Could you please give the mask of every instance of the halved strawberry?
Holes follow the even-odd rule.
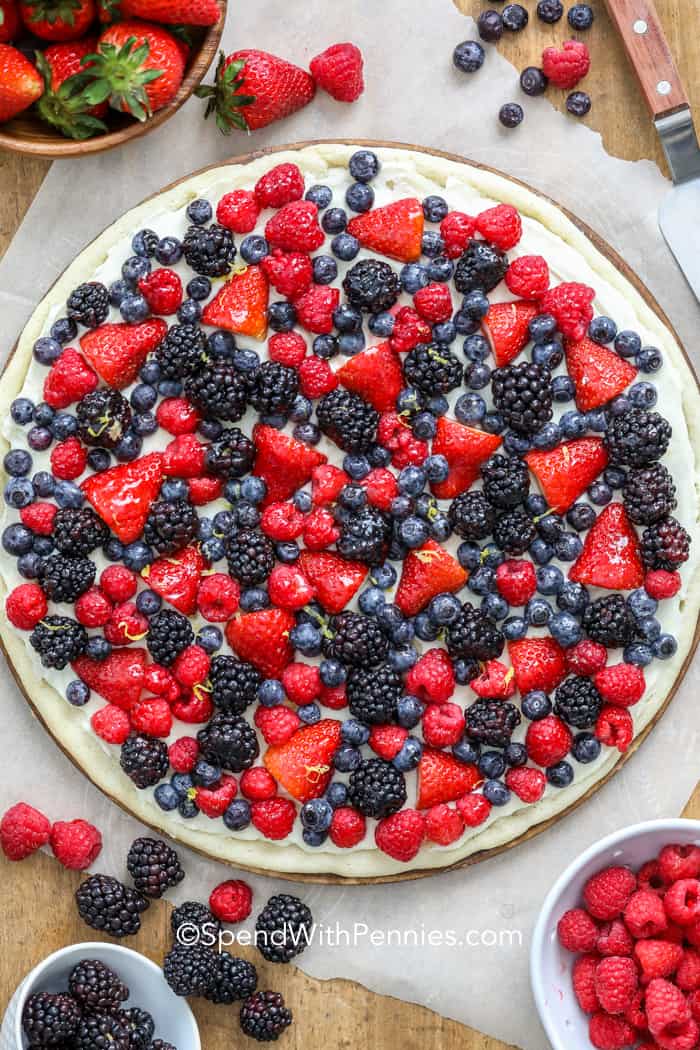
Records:
[[[161,319],[153,318],[138,324],[108,323],[86,332],[80,339],[81,350],[100,376],[108,385],[121,390],[134,382],[146,357],[161,341],[167,332],[167,323]]]
[[[543,495],[554,512],[563,513],[578,499],[605,468],[608,462],[608,454],[601,438],[592,437],[568,441],[549,451],[532,451],[526,454],[524,458],[529,468],[536,477]]]
[[[293,658],[294,650],[289,640],[289,635],[295,624],[295,617],[291,612],[273,607],[236,616],[226,626],[226,637],[231,647],[240,659],[250,662],[266,677],[278,678]]]
[[[450,467],[450,471],[446,481],[431,485],[434,496],[440,499],[451,499],[467,489],[478,478],[481,464],[502,444],[502,438],[461,424],[443,416],[438,419],[436,435],[433,441],[432,453],[444,455]]]
[[[403,374],[399,357],[387,342],[365,350],[349,359],[336,373],[338,379],[345,388],[361,396],[380,412],[394,411],[396,399],[404,384]]]
[[[147,653],[143,648],[114,649],[104,660],[98,661],[85,656],[78,657],[71,665],[75,673],[96,693],[109,702],[125,710],[129,709],[139,700],[144,684],[144,677]]]
[[[193,615],[197,609],[197,593],[201,579],[201,575],[207,564],[198,547],[191,546],[183,549],[175,555],[160,558],[142,570],[142,575],[148,586],[179,611],[187,615]]]
[[[266,481],[267,491],[263,504],[286,500],[299,488],[308,482],[315,467],[326,463],[327,457],[323,454],[292,437],[264,424],[257,424],[253,431],[253,438],[257,451],[253,473]]]
[[[625,390],[637,375],[637,369],[613,351],[585,337],[578,342],[566,340],[566,358],[568,371],[575,385],[576,391],[575,395],[577,407],[582,411],[588,411],[600,407]]]
[[[97,387],[99,380],[94,370],[87,365],[80,353],[72,347],[67,347],[52,365],[44,381],[43,394],[45,400],[53,409],[62,409],[79,400]]]
[[[317,599],[329,613],[336,614],[342,611],[348,604],[366,578],[368,568],[365,564],[347,560],[334,553],[326,551],[314,552],[303,550],[300,555],[298,564],[305,576],[315,588]]]
[[[162,455],[156,451],[129,463],[121,464],[100,473],[91,475],[81,483],[81,489],[95,510],[123,543],[131,543],[140,537],[151,507],[159,492],[163,478]]]
[[[267,331],[267,310],[269,289],[267,277],[261,267],[252,265],[241,271],[235,272],[203,310],[202,319],[204,323],[233,332],[249,336],[261,340],[265,338]]]
[[[416,261],[421,255],[424,224],[424,215],[420,201],[415,198],[406,198],[355,216],[348,224],[348,232],[359,240],[364,247],[402,262]]]
[[[510,658],[514,671],[517,688],[521,695],[534,690],[543,690],[550,693],[567,675],[564,652],[554,639],[547,637],[528,637],[509,643],[508,649]]]
[[[401,577],[394,600],[405,616],[415,616],[435,595],[449,591],[458,591],[467,582],[468,574],[451,554],[431,538],[419,550],[410,550],[404,561]]]
[[[269,746],[263,757],[264,766],[291,796],[302,803],[323,795],[333,774],[333,756],[341,741],[341,723],[332,719],[323,719],[315,724],[298,729],[286,743]]]
[[[476,765],[461,763],[449,753],[425,747],[418,768],[418,796],[416,804],[418,809],[427,809],[437,804],[454,801],[466,794],[484,780]]]
[[[530,340],[529,323],[538,312],[535,305],[522,299],[511,302],[491,304],[482,324],[485,332],[490,341],[496,362],[499,367],[507,365],[523,350]]]
[[[601,513],[587,535],[582,552],[569,571],[569,578],[574,581],[613,590],[626,590],[641,586],[644,578],[644,570],[641,558],[637,533],[628,518],[623,503],[610,503]]]

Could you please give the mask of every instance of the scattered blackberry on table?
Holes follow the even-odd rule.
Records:
[[[323,654],[328,658],[337,659],[348,666],[357,667],[372,667],[383,661],[388,653],[389,641],[374,618],[346,610],[332,617],[323,638]]]
[[[88,641],[88,635],[84,628],[72,618],[54,615],[46,615],[34,629],[30,636],[30,644],[39,655],[43,666],[60,670],[73,661],[84,652]]]
[[[199,371],[206,361],[206,339],[203,330],[197,325],[188,324],[184,325],[172,325],[155,351],[155,359],[159,366],[161,378],[167,380],[181,380]]]
[[[407,794],[404,776],[393,764],[380,758],[372,758],[362,761],[358,768],[350,773],[348,788],[350,803],[364,815],[379,820],[400,810],[406,801]]]
[[[207,417],[235,423],[242,418],[246,411],[250,391],[249,380],[246,375],[238,370],[232,362],[222,358],[217,358],[210,361],[195,374],[187,376],[185,380],[185,392],[190,401]]]
[[[641,538],[641,554],[644,565],[647,570],[663,569],[669,571],[674,571],[688,559],[691,537],[682,525],[674,517],[666,517],[645,529]]]
[[[209,948],[199,944],[187,945],[176,943],[165,957],[163,965],[163,974],[167,983],[175,994],[182,997],[204,995],[214,987],[217,977],[217,954]]]
[[[105,1012],[110,1013],[116,1011],[129,996],[129,989],[111,969],[98,960],[85,959],[76,965],[69,976],[68,987],[70,994],[86,1012]]]
[[[512,557],[521,555],[528,549],[535,538],[537,530],[532,518],[522,508],[515,508],[498,515],[493,530],[493,537],[498,547],[506,554]]]
[[[548,83],[548,79],[540,68],[532,66],[524,68],[520,76],[520,85],[522,90],[527,96],[536,97],[544,94],[547,88]]]
[[[139,789],[143,789],[153,786],[167,774],[169,768],[168,751],[167,746],[164,741],[144,734],[132,733],[121,746],[120,764],[122,769]]]
[[[356,718],[364,723],[378,725],[390,723],[396,720],[398,702],[403,692],[401,678],[387,662],[374,667],[355,667],[348,673],[346,690],[350,713]]]
[[[375,508],[368,505],[355,512],[343,515],[339,525],[341,534],[336,543],[337,550],[345,558],[364,562],[370,565],[377,565],[384,561],[385,548],[389,537],[390,525],[385,515]]]
[[[89,506],[79,508],[60,508],[54,518],[52,535],[56,549],[62,554],[71,557],[81,557],[89,554],[106,543],[110,534],[108,527]]]
[[[75,895],[79,913],[84,922],[89,926],[118,938],[132,935],[138,932],[141,925],[141,915],[149,906],[149,901],[142,895],[126,886],[113,877],[98,874],[88,877],[78,888]]]
[[[259,672],[252,664],[237,659],[230,655],[222,654],[214,657],[210,665],[209,678],[212,687],[211,698],[215,706],[228,714],[239,715],[257,699],[257,691],[263,680]]]
[[[103,386],[87,394],[76,405],[76,416],[78,423],[78,436],[87,446],[113,449],[118,445],[131,423],[132,413],[130,405],[120,392]]]
[[[464,492],[457,496],[450,506],[448,513],[449,520],[454,532],[465,540],[476,541],[484,539],[492,533],[496,518],[496,513],[493,506],[481,490],[473,490]]]
[[[119,1016],[101,1012],[97,1012],[83,1016],[79,1023],[73,1041],[70,1045],[73,1050],[130,1050],[130,1033]]]
[[[206,761],[238,774],[252,765],[259,754],[259,745],[256,733],[242,717],[219,712],[215,714],[206,727],[198,732],[197,737],[202,755]]]
[[[590,97],[585,91],[574,91],[567,96],[566,103],[566,109],[572,115],[580,118],[586,116],[590,111],[592,107],[592,102]]]
[[[217,954],[217,974],[215,983],[204,995],[208,1000],[216,1004],[229,1004],[247,998],[255,992],[258,978],[256,968],[247,960],[233,956],[223,951]]]
[[[677,507],[676,488],[672,475],[662,463],[655,463],[650,466],[631,470],[627,475],[623,489],[623,501],[628,515],[633,522],[639,525],[651,525],[670,514]]]
[[[466,602],[462,607],[461,614],[446,627],[446,644],[449,655],[454,659],[473,659],[481,661],[496,659],[501,655],[505,642],[504,636],[493,620],[479,609]]]
[[[481,12],[477,20],[477,27],[480,37],[485,41],[489,43],[497,43],[502,37],[504,29],[501,16],[496,10],[487,10]]]
[[[561,0],[539,0],[537,7],[537,14],[540,19],[547,24],[554,24],[562,18],[564,13],[564,7]]]
[[[182,242],[183,253],[187,263],[195,272],[208,277],[223,277],[229,273],[236,253],[233,235],[227,228],[215,223],[207,227],[190,226]]]
[[[93,281],[82,284],[72,291],[67,301],[67,316],[89,328],[95,328],[102,324],[108,317],[110,306],[108,289],[100,282]]]
[[[527,11],[521,4],[515,3],[509,3],[503,9],[501,13],[504,28],[512,32],[518,32],[522,30],[527,26],[529,19],[529,15]]]
[[[208,446],[205,456],[205,464],[208,471],[219,476],[229,478],[240,478],[249,473],[252,468],[255,456],[255,448],[251,439],[235,426],[224,430],[218,438]]]
[[[306,949],[312,931],[313,919],[310,909],[297,897],[289,894],[279,894],[271,897],[257,918],[255,927],[256,933],[255,943],[264,958],[269,962],[286,963]]]
[[[218,934],[221,930],[221,924],[206,905],[199,902],[189,901],[174,909],[171,915],[171,928],[174,938],[178,939],[178,931],[183,927],[183,933],[187,938],[192,935],[193,930],[199,931],[200,943],[208,944],[211,939],[211,946],[215,945]]]
[[[406,355],[404,362],[404,374],[407,382],[427,396],[443,395],[458,387],[462,383],[463,369],[462,363],[445,345],[433,343],[419,344]]]
[[[375,259],[365,259],[356,263],[348,270],[343,281],[343,287],[348,302],[362,311],[374,314],[389,310],[398,300],[400,289],[399,277],[387,262]]]
[[[637,636],[637,624],[632,611],[621,594],[610,594],[591,602],[584,610],[582,622],[585,630],[591,639],[604,645],[608,648],[624,647],[632,643]]]
[[[519,434],[528,436],[535,433],[552,418],[552,391],[550,370],[545,366],[526,361],[496,369],[492,376],[492,391],[495,409],[509,426]]]
[[[226,538],[226,553],[230,573],[244,587],[252,587],[265,582],[275,564],[274,544],[261,531],[254,529],[242,529]]]
[[[371,405],[358,395],[339,387],[319,399],[316,408],[317,423],[321,430],[343,450],[352,453],[363,453],[368,451],[374,443],[380,415]]]
[[[602,697],[590,678],[575,675],[568,678],[556,688],[554,711],[568,724],[578,729],[588,729],[595,725],[602,706]]]
[[[519,126],[524,120],[524,111],[520,104],[513,102],[503,104],[499,111],[499,120],[501,125],[509,129],[513,129]]]
[[[611,464],[619,466],[640,467],[648,466],[661,458],[666,453],[672,432],[671,424],[657,413],[631,407],[628,411],[610,418],[604,438]]]
[[[510,509],[523,503],[528,495],[530,487],[530,476],[527,466],[521,459],[494,454],[481,466],[481,473],[483,481],[483,493],[493,506],[502,509]]]
[[[249,997],[243,1004],[240,1011],[240,1025],[244,1034],[258,1041],[276,1041],[285,1028],[291,1024],[293,1019],[292,1012],[285,1005],[281,994],[270,991],[260,991]]]
[[[149,1012],[138,1007],[132,1007],[118,1012],[118,1019],[127,1032],[129,1050],[149,1050],[150,1044],[155,1031],[155,1025],[153,1017]]]
[[[465,713],[466,723],[466,733],[469,738],[490,747],[505,748],[510,743],[513,732],[521,722],[521,716],[517,707],[510,702],[493,699],[479,699],[466,709]]]
[[[295,368],[273,361],[266,361],[257,368],[251,384],[250,401],[254,408],[263,415],[287,414],[299,390],[299,375]]]
[[[38,992],[29,997],[25,1005],[22,1016],[23,1029],[32,1047],[43,1047],[58,1046],[65,1040],[69,1040],[76,1032],[81,1016],[80,1008],[71,996],[64,994],[53,994],[46,992]]]
[[[457,262],[454,274],[454,284],[458,291],[464,295],[477,289],[486,293],[492,290],[504,277],[509,264],[507,255],[495,246],[486,241],[471,239]]]
[[[42,589],[50,601],[72,603],[93,585],[96,574],[96,565],[87,557],[69,557],[59,554],[45,559],[40,563],[37,578]]]
[[[149,623],[149,629],[146,639],[146,644],[154,661],[169,667],[181,652],[194,642],[194,633],[189,619],[184,615],[173,610],[165,609],[153,616]]]
[[[199,528],[199,519],[195,508],[186,499],[172,501],[158,500],[152,505],[144,528],[144,540],[161,555],[171,555],[183,549],[197,537]]]
[[[180,864],[178,855],[174,849],[161,840],[145,837],[139,837],[132,843],[127,858],[127,869],[133,880],[136,890],[150,898],[160,898],[167,889],[176,885],[184,879],[185,874]]]

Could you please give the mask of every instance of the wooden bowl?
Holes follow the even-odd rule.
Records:
[[[0,124],[0,149],[52,159],[90,155],[111,149],[143,136],[166,122],[186,102],[203,79],[218,51],[227,14],[227,0],[218,0],[221,12],[218,22],[210,28],[191,27],[193,46],[185,71],[184,78],[177,93],[169,103],[142,123],[127,115],[111,110],[106,120],[109,131],[82,142],[65,137],[28,110],[5,124]]]

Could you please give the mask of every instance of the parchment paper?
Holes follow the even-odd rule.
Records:
[[[555,111],[546,99],[525,100],[527,120],[516,132],[501,130],[495,116],[502,102],[520,97],[516,70],[491,48],[481,73],[467,78],[451,68],[453,45],[475,35],[474,25],[445,0],[346,0],[342,5],[313,0],[287,5],[268,3],[233,5],[224,39],[225,48],[260,46],[303,63],[329,43],[351,38],[364,49],[368,90],[356,106],[344,106],[321,94],[311,107],[251,138],[241,134],[225,139],[201,120],[201,103],[193,99],[170,123],[127,148],[84,160],[56,162],[0,268],[1,340],[6,354],[37,300],[86,243],[118,215],[161,186],[201,166],[259,146],[303,139],[346,136],[398,140],[446,149],[495,166],[552,195],[603,234],[652,288],[693,354],[700,311],[659,235],[655,212],[669,185],[652,162],[629,163],[607,156],[596,133]],[[679,814],[700,776],[696,706],[700,673],[696,664],[657,730],[619,776],[573,816],[526,846],[471,869],[418,882],[365,888],[296,887],[321,924],[350,930],[362,922],[392,944],[372,945],[361,928],[357,945],[333,947],[316,941],[298,961],[314,977],[350,977],[377,991],[421,1003],[526,1050],[546,1050],[529,989],[527,954],[532,926],[547,889],[573,856],[604,834],[640,819]],[[122,876],[125,851],[140,828],[84,781],[34,721],[5,668],[0,669],[5,740],[0,781],[0,808],[27,797],[55,819],[86,816],[104,832],[105,848],[96,868]],[[231,870],[185,853],[188,876],[175,898],[205,897]],[[289,884],[252,877],[257,904]],[[496,941],[496,947],[445,944],[450,929],[459,938]],[[390,929],[415,931],[413,944],[398,945]]]

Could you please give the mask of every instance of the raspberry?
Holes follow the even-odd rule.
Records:
[[[293,200],[286,204],[265,224],[265,237],[272,248],[278,247],[286,251],[312,252],[323,245],[325,237],[318,223],[318,210],[316,205],[307,200]]]
[[[292,331],[275,333],[268,341],[268,353],[269,359],[290,367],[298,367],[306,356],[307,350],[306,341],[300,333]]]
[[[201,415],[197,410],[187,399],[178,397],[165,398],[159,405],[156,411],[156,418],[159,425],[166,431],[174,436],[192,433],[196,430],[201,421]]]
[[[148,632],[148,621],[144,615],[139,612],[135,604],[131,602],[126,602],[113,607],[110,619],[104,628],[104,637],[114,646],[121,646],[128,645],[133,642],[142,640]]]
[[[681,1026],[673,1026],[672,1033],[668,1034],[664,1033],[659,1033],[656,1037],[659,1047],[663,1050],[693,1050],[697,1047],[700,1036],[700,1026],[691,1018]]]
[[[316,356],[311,356],[304,359],[299,366],[299,377],[301,392],[310,399],[317,399],[333,390],[339,385],[339,381],[327,361]]]
[[[292,163],[280,163],[262,175],[255,185],[254,190],[254,198],[261,209],[268,208],[277,209],[290,202],[300,200],[304,192],[304,178],[298,166]]]
[[[262,531],[270,538],[276,541],[288,541],[296,539],[302,533],[305,519],[303,514],[290,502],[275,502],[270,504],[263,510],[260,525]]]
[[[52,534],[54,526],[54,520],[58,511],[58,507],[53,504],[45,502],[37,502],[28,505],[20,510],[20,517],[23,524],[29,528],[35,533],[44,536],[48,536]]]
[[[317,699],[319,695],[321,685],[319,668],[316,666],[293,662],[286,667],[282,675],[282,684],[289,699],[294,703],[301,705],[307,704]]]
[[[199,747],[197,741],[194,737],[185,736],[177,739],[169,747],[168,752],[170,764],[177,773],[189,773],[194,769],[199,755]]]
[[[340,529],[336,525],[333,515],[328,510],[319,507],[310,513],[305,522],[303,533],[304,544],[308,550],[317,551],[325,549],[337,541],[341,535]]]
[[[667,923],[664,905],[657,895],[643,890],[637,890],[630,897],[624,909],[624,920],[632,936],[636,939],[652,937],[664,931]]]
[[[313,266],[309,256],[299,252],[284,253],[279,249],[275,249],[261,261],[261,266],[270,283],[279,294],[290,300],[294,300],[304,294],[310,287],[313,277]]]
[[[396,757],[403,746],[409,731],[399,726],[373,726],[369,736],[369,745],[376,754],[390,762]]]
[[[584,887],[583,892],[584,904],[588,911],[594,918],[605,921],[613,920],[622,914],[637,885],[635,874],[626,867],[609,867],[590,878]]]
[[[525,605],[536,592],[536,576],[534,566],[531,561],[514,559],[503,561],[496,569],[496,585],[499,592],[511,606],[517,607]]]
[[[312,475],[312,500],[315,506],[323,506],[335,502],[341,491],[350,480],[349,476],[338,467],[328,464],[314,468]]]
[[[103,594],[99,587],[91,587],[90,590],[80,595],[75,604],[75,619],[85,627],[102,627],[111,620],[113,609],[112,604],[107,596]]]
[[[627,750],[632,741],[633,735],[633,723],[629,712],[625,709],[606,704],[602,709],[595,725],[595,732],[596,738],[609,747],[616,747],[622,754]]]
[[[194,691],[185,695],[183,699],[173,703],[172,712],[175,718],[187,724],[200,724],[208,722],[214,713],[214,706],[208,693],[201,690],[201,687],[196,687]]]
[[[69,822],[58,821],[54,824],[51,831],[50,845],[55,856],[64,867],[74,870],[86,870],[95,860],[102,849],[102,837],[98,829],[83,819],[77,819]]]
[[[329,836],[334,845],[340,848],[351,848],[358,844],[366,835],[366,821],[364,816],[351,806],[344,806],[334,810],[329,831]]]
[[[317,334],[329,334],[333,329],[333,314],[339,302],[340,296],[339,290],[330,286],[313,285],[301,296],[295,300],[294,306],[296,311],[298,323],[308,331]]]
[[[412,809],[403,809],[379,821],[375,831],[375,842],[378,848],[393,858],[406,863],[414,858],[418,852],[425,836],[425,817],[417,811]]]
[[[125,567],[120,565],[114,565],[106,568],[100,576],[100,587],[111,601],[120,603],[128,601],[137,591],[137,578],[135,574]]]
[[[597,673],[594,678],[594,683],[604,700],[611,704],[626,707],[636,704],[641,698],[645,690],[645,682],[643,670],[638,666],[622,663],[607,666]]]
[[[225,480],[221,478],[205,477],[190,478],[187,483],[189,501],[194,506],[202,506],[214,501],[220,497],[225,486]]]
[[[252,891],[248,884],[241,880],[228,880],[218,885],[212,892],[209,898],[209,907],[214,916],[221,921],[234,924],[242,921],[250,915],[252,908]]]
[[[262,766],[256,766],[243,772],[240,778],[240,788],[243,796],[251,801],[263,801],[274,797],[277,793],[277,783],[269,771]]]
[[[592,303],[595,296],[595,290],[578,282],[566,282],[549,289],[541,299],[541,310],[554,316],[560,331],[565,338],[577,341],[583,339],[593,315]]]
[[[545,48],[542,55],[542,70],[545,76],[556,86],[565,90],[571,90],[586,76],[590,68],[590,56],[587,46],[582,42],[574,40],[563,42],[561,51],[553,47]]]
[[[506,699],[513,695],[516,689],[514,673],[513,669],[496,660],[489,660],[482,664],[482,671],[480,675],[469,682],[470,687],[478,696],[488,699]]]
[[[413,308],[407,306],[399,309],[395,316],[394,326],[390,340],[390,344],[393,349],[400,353],[406,352],[412,349],[420,343],[430,342],[432,333],[430,326]]]
[[[216,819],[222,817],[237,794],[237,783],[234,777],[228,774],[223,774],[218,785],[214,788],[197,787],[195,800],[198,807],[203,813],[211,819]]]
[[[180,694],[180,688],[170,671],[161,665],[157,664],[148,664],[144,671],[144,687],[151,692],[157,695],[163,695],[171,702],[179,698]]]
[[[43,391],[44,399],[53,409],[63,409],[95,390],[98,384],[98,377],[74,348],[67,347],[52,366],[45,380]]]
[[[636,966],[633,958],[620,956],[610,956],[602,960],[597,967],[595,978],[596,993],[602,1009],[610,1014],[620,1014],[631,1004],[638,987],[638,979]]]
[[[598,928],[589,914],[581,908],[577,908],[568,910],[559,920],[557,926],[557,933],[560,945],[570,952],[592,952],[596,947],[598,936]]]
[[[255,713],[254,722],[268,745],[284,744],[302,724],[297,714],[288,707],[281,705],[268,708],[259,706]]]
[[[600,1050],[622,1050],[633,1045],[636,1041],[637,1034],[632,1026],[624,1018],[614,1017],[602,1012],[597,1012],[590,1018],[589,1027],[589,1037],[592,1045]]]
[[[524,299],[536,300],[542,297],[549,287],[549,270],[546,260],[540,256],[532,255],[521,257],[512,261],[506,273],[505,280],[506,285],[511,293]]]
[[[339,710],[347,706],[346,687],[344,683],[338,686],[332,687],[322,686],[320,698],[321,704],[333,710]]]
[[[208,576],[203,577],[197,592],[197,607],[203,618],[212,623],[221,623],[229,621],[238,607],[240,596],[240,585],[227,574],[215,573]]]
[[[426,836],[428,840],[439,845],[447,846],[459,839],[464,832],[464,822],[459,811],[443,803],[432,807],[426,814]]]
[[[217,206],[216,218],[218,223],[235,233],[244,234],[252,232],[256,226],[260,210],[254,195],[251,191],[239,189],[223,195]]]
[[[667,884],[662,875],[658,860],[653,860],[645,863],[640,869],[638,873],[638,888],[653,892],[662,897],[665,893],[667,888]]]
[[[48,842],[50,837],[51,825],[47,818],[42,813],[26,803],[21,802],[8,809],[0,822],[0,845],[6,857],[12,861],[18,861],[26,858]]]
[[[697,991],[690,994],[687,1001],[691,1011],[692,1018],[696,1021],[700,1021],[700,991]],[[644,1048],[640,1048],[640,1050],[644,1050]]]
[[[182,283],[178,273],[168,268],[159,268],[139,280],[138,286],[146,301],[152,314],[162,316],[175,314],[182,302],[183,296]]]
[[[450,259],[458,258],[466,248],[469,241],[473,236],[476,229],[476,220],[467,214],[459,212],[449,212],[440,225],[440,232],[445,244],[445,253]]]
[[[71,437],[66,440],[55,445],[50,454],[50,462],[53,475],[62,480],[74,480],[82,474],[87,464],[87,451],[77,437]]]
[[[457,808],[466,826],[473,828],[479,826],[487,820],[491,811],[491,804],[483,795],[476,793],[470,793],[457,800]]]
[[[673,1030],[683,1026],[690,1018],[690,1009],[682,992],[671,982],[657,977],[649,983],[646,994],[646,1010],[649,1028],[652,1034],[658,1040],[658,1035],[673,1034]]]
[[[106,704],[91,716],[91,726],[96,735],[110,744],[121,745],[131,733],[131,722],[127,712],[115,704]]]
[[[600,926],[596,947],[599,954],[603,956],[622,956],[631,955],[633,948],[632,938],[621,920],[615,919]]]
[[[446,284],[434,282],[418,290],[413,297],[415,309],[422,318],[432,324],[440,323],[450,319],[453,312],[453,305],[450,290]]]
[[[650,596],[658,600],[661,600],[675,596],[681,588],[681,579],[678,572],[672,572],[662,569],[649,571],[646,575],[644,581],[644,588]]]
[[[665,883],[669,884],[681,879],[697,879],[700,875],[700,848],[693,845],[678,845],[672,844],[664,847],[661,851],[658,858],[658,867],[661,880]]]
[[[565,657],[567,669],[578,676],[592,676],[606,665],[607,659],[607,651],[605,645],[586,639],[566,650]]]
[[[398,485],[395,475],[386,468],[373,468],[359,483],[366,489],[368,502],[373,506],[384,511],[388,511],[394,498],[398,493]]]
[[[599,1010],[600,1006],[595,989],[595,974],[600,958],[597,954],[585,954],[576,959],[572,969],[572,982],[575,995],[580,1007],[584,1013],[592,1014]]]
[[[465,717],[463,711],[458,705],[450,703],[430,703],[426,709],[423,718],[423,736],[425,743],[432,747],[441,748],[452,746],[460,740],[465,730]]]
[[[416,439],[407,425],[395,413],[385,413],[380,418],[378,429],[378,437],[379,443],[392,452],[392,464],[398,471],[411,464],[419,465],[424,461],[430,451],[426,442]]]
[[[453,694],[455,689],[455,681],[454,670],[451,660],[444,649],[434,648],[423,654],[406,675],[405,683],[407,692],[416,696],[424,702],[434,705],[445,704]]]
[[[138,731],[152,737],[167,739],[172,730],[173,719],[171,709],[167,701],[161,697],[152,697],[137,702],[131,709],[129,713],[132,727]]]
[[[572,745],[573,740],[570,730],[556,715],[550,715],[542,719],[531,723],[528,728],[525,741],[529,756],[537,765],[548,767],[561,761],[568,753]]]
[[[295,565],[278,564],[273,569],[267,581],[269,598],[272,603],[280,608],[294,610],[300,609],[311,601],[315,595],[315,589],[309,582],[299,567]]]
[[[336,100],[349,103],[353,102],[364,92],[363,67],[363,56],[359,48],[352,43],[346,42],[331,46],[312,59],[309,68],[316,83]]]
[[[206,447],[193,434],[183,434],[177,436],[166,446],[163,457],[163,472],[169,476],[183,478],[197,478],[205,473],[206,463]]]
[[[638,987],[630,1003],[626,1008],[624,1012],[624,1017],[626,1021],[638,1030],[646,1032],[647,1030],[646,1016],[644,1008],[645,1000],[645,989],[642,987]]]
[[[15,587],[6,599],[5,608],[8,619],[12,625],[22,630],[33,630],[46,614],[48,610],[47,598],[39,584],[27,583]]]
[[[204,649],[197,645],[191,645],[178,654],[172,668],[172,672],[177,681],[183,686],[191,688],[196,684],[204,682],[208,676],[211,659]]]
[[[254,826],[265,837],[274,840],[286,838],[292,830],[296,816],[296,809],[293,803],[287,799],[275,797],[269,800],[253,802],[251,806],[251,818]]]
[[[522,235],[522,223],[518,211],[511,205],[499,204],[480,213],[476,219],[476,231],[485,239],[502,251],[506,251],[514,247],[519,241]]]
[[[505,779],[506,786],[522,801],[528,804],[532,804],[538,801],[544,793],[546,786],[546,777],[542,771],[529,767],[511,768],[507,773]]]
[[[663,899],[663,905],[656,896],[656,899],[671,921],[682,927],[690,926],[700,919],[700,882],[696,878],[678,879],[667,891]]]
[[[700,954],[696,949],[692,948],[680,949],[680,946],[673,946],[682,951],[681,961],[676,974],[676,983],[679,988],[686,992],[692,992],[700,989]]]

